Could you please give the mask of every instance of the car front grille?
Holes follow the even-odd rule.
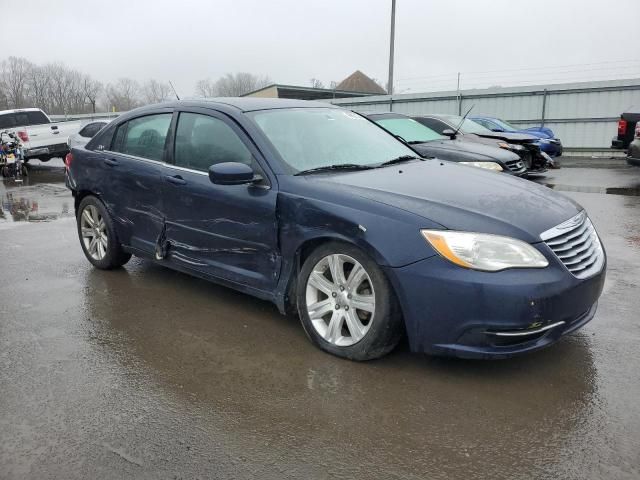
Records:
[[[591,221],[584,210],[577,215],[557,226],[542,233],[541,238],[570,272],[578,278],[586,278],[600,271],[604,262],[604,252],[600,241]]]
[[[505,162],[505,163],[507,167],[510,171],[519,171],[523,169],[524,168],[524,164],[523,163],[520,159],[515,159],[517,160],[512,160]]]

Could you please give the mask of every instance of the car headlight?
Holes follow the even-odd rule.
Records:
[[[499,142],[498,145],[501,148],[514,151],[520,151],[525,149],[525,147],[516,144],[512,144],[504,142]]]
[[[458,162],[458,163],[475,167],[482,168],[494,171],[503,171],[503,169],[498,163],[492,162],[473,161],[469,162]]]
[[[548,266],[548,261],[539,251],[527,243],[514,238],[488,234],[442,230],[421,230],[422,235],[436,251],[446,259],[459,266],[479,270],[493,272],[510,268],[543,268]]]
[[[538,139],[539,144],[540,143],[544,143],[547,144],[551,142],[551,140],[545,138],[542,138]]]

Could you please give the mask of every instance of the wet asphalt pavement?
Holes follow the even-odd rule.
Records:
[[[363,364],[344,361],[320,352],[308,342],[296,319],[280,316],[273,305],[134,258],[124,269],[110,272],[95,270],[84,258],[76,235],[72,199],[64,187],[60,161],[34,164],[29,181],[18,187],[5,180],[0,187],[0,479],[148,478],[152,479],[243,478],[324,478],[397,479],[491,478],[636,479],[640,477],[640,169],[563,168],[538,179],[580,202],[588,211],[609,253],[608,277],[597,315],[586,327],[546,350],[505,361],[465,361],[410,354],[405,346],[381,360]]]

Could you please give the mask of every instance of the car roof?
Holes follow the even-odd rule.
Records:
[[[421,115],[417,115],[413,116],[416,117],[431,118],[439,120],[445,122],[445,123],[455,121],[456,119],[460,120],[462,117],[457,115],[449,114],[425,114]]]
[[[411,118],[406,115],[393,112],[363,112],[363,115],[370,119],[383,119],[404,118]]]
[[[25,112],[42,111],[38,108],[22,108],[18,109],[0,110],[0,115],[5,114],[7,114]]]
[[[168,102],[161,104],[153,105],[153,107],[164,106],[174,106],[172,107],[184,106],[210,108],[218,105],[222,105],[235,108],[243,112],[289,108],[341,108],[341,107],[322,102],[291,99],[244,97],[218,97],[214,98],[192,98],[183,100]]]

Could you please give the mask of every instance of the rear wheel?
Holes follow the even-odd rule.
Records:
[[[397,345],[402,333],[402,323],[399,305],[390,284],[380,267],[356,247],[339,242],[331,242],[318,248],[306,260],[298,277],[297,300],[298,310],[304,330],[312,341],[323,350],[338,356],[354,360],[368,360],[380,357],[391,351]]]
[[[131,254],[125,252],[118,240],[112,219],[102,202],[94,196],[87,196],[80,203],[77,213],[77,227],[81,245],[87,259],[95,266],[101,269],[113,269],[122,266],[131,258]]]

